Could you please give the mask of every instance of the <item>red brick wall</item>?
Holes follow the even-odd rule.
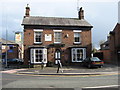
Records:
[[[111,55],[110,50],[101,50],[102,53],[103,51],[103,61],[107,63],[111,63],[111,58],[110,55],[111,57],[110,53]]]
[[[111,56],[110,54],[111,58],[111,62],[114,64],[118,64],[118,62],[120,62],[118,51],[119,50],[120,52],[120,40],[119,42],[120,38],[120,24],[117,24],[114,29],[111,35],[110,36],[110,50]]]
[[[29,48],[28,50],[29,46],[30,46],[34,45],[35,46],[44,46],[54,43],[54,31],[49,29],[48,31],[48,29],[44,30],[43,30],[42,34],[43,32],[42,44],[38,45],[36,45],[34,43],[34,33],[33,29],[28,29],[24,31],[24,58],[25,62],[23,63],[28,64],[28,60],[30,60],[29,55]],[[64,45],[66,46],[61,48],[62,50],[62,61],[65,62],[64,59],[65,61],[65,55],[67,54],[71,55],[70,54],[70,50],[68,49],[69,47],[75,45],[73,44],[74,42],[74,34],[73,30],[62,30],[62,43],[66,44]],[[78,46],[86,47],[87,45],[87,56],[90,56],[91,54],[91,30],[85,30],[87,31],[82,31],[81,34],[82,43]],[[48,51],[48,61],[54,61],[54,56],[55,48],[49,48]],[[52,34],[52,41],[45,41],[45,34]],[[66,33],[67,34],[70,36],[67,38],[65,38]],[[70,61],[71,57],[72,56],[69,56],[68,60],[69,59]]]

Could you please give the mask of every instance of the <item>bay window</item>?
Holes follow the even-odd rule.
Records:
[[[72,55],[72,62],[82,62],[86,57],[86,49],[84,48],[73,48],[71,49]]]
[[[38,63],[40,63],[38,64],[43,63],[47,63],[47,49],[43,48],[35,48],[31,49],[31,63],[35,63],[33,64]]]

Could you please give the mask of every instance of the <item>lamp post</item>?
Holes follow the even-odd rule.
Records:
[[[7,53],[8,48],[7,43],[7,35],[8,37],[7,33],[8,33],[6,28],[6,54],[5,65],[6,69],[8,65],[7,63],[7,59],[8,55],[7,57],[8,51]]]

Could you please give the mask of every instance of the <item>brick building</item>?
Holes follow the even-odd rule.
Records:
[[[7,40],[0,38],[1,47],[2,53],[2,59],[5,59],[6,57],[6,50],[7,52],[7,58],[10,59],[19,58],[19,45],[12,41],[8,41],[9,40],[5,41]],[[6,43],[6,41],[7,42],[7,46]]]
[[[112,63],[117,64],[119,64],[120,62],[120,40],[119,42],[120,38],[120,24],[118,23],[117,23],[114,29],[112,29],[114,30],[110,32],[110,51],[111,55],[110,55]]]
[[[100,45],[99,55],[100,53],[101,55],[99,56],[103,58],[100,59],[102,60],[106,63],[111,63],[110,52],[110,36],[108,36],[107,39],[107,41],[106,41]]]
[[[107,41],[100,45],[101,49],[100,48],[100,53],[104,54],[103,55],[103,60],[108,63],[115,64],[116,64],[116,65],[120,63],[120,40],[119,42],[120,38],[120,24],[118,23],[117,23],[114,29],[112,29],[114,30],[109,33],[110,35],[107,40]]]
[[[55,64],[56,64],[58,59],[61,60],[62,64],[66,64],[73,65],[80,64],[80,62],[87,57],[91,57],[92,40],[91,39],[91,30],[92,26],[84,19],[84,11],[81,7],[80,10],[78,13],[78,18],[67,18],[49,17],[44,17],[34,16],[30,16],[30,7],[27,6],[25,15],[23,19],[22,25],[24,26],[24,64],[28,65],[29,63],[33,65],[41,64],[42,62],[47,63],[51,62]]]

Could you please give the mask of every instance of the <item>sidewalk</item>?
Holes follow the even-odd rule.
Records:
[[[45,67],[44,69],[38,68],[30,68],[26,70],[18,71],[17,74],[21,74],[32,75],[63,75],[70,76],[75,75],[73,76],[80,75],[95,75],[110,74],[117,74],[118,72],[118,68],[117,67],[111,68],[112,67],[107,68],[103,67],[104,68],[95,68],[91,69],[80,67],[68,67],[70,68],[64,67],[62,68],[63,72],[61,72],[61,67],[59,73],[57,73],[57,67]]]

